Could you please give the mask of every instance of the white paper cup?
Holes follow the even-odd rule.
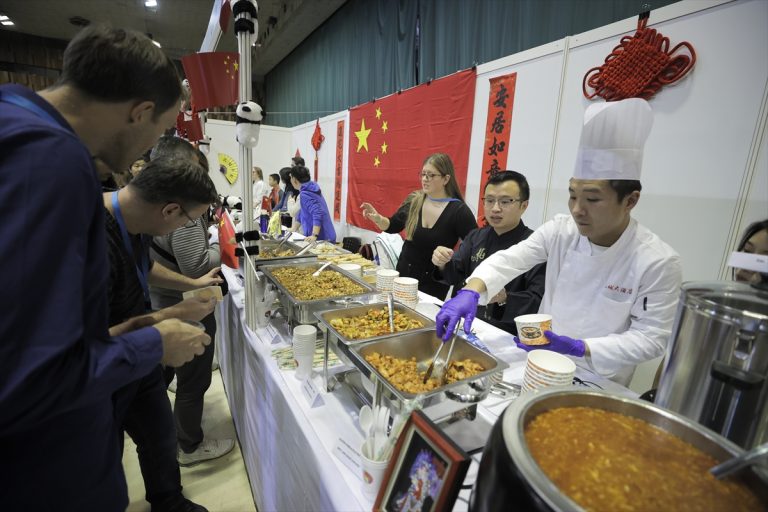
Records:
[[[369,444],[366,440],[361,446],[361,455],[362,477],[363,480],[362,489],[364,496],[373,502],[375,500],[382,484],[384,474],[388,465],[388,461],[376,461],[369,458],[368,448]]]
[[[545,345],[550,343],[544,335],[544,330],[551,330],[552,322],[552,316],[547,314],[530,314],[518,316],[514,320],[517,327],[518,337],[521,343],[528,345]]]
[[[297,369],[295,375],[297,379],[304,380],[311,375],[316,342],[317,329],[311,325],[300,325],[294,328],[293,335],[293,347],[294,359],[297,365]]]
[[[571,359],[561,354],[546,350],[534,350],[528,353],[524,375],[524,379],[528,386],[533,388],[552,387],[570,386],[575,373],[576,365]]]

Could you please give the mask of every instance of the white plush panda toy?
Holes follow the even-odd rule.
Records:
[[[252,101],[248,101],[239,104],[236,110],[236,140],[241,144],[248,148],[252,148],[256,146],[258,142],[260,127],[261,122],[263,118],[263,110],[260,105]]]

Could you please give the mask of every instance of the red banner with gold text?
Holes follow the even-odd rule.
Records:
[[[508,146],[510,137],[516,78],[516,72],[512,74],[491,78],[490,83],[487,120],[485,132],[482,171],[480,187],[480,201],[478,201],[478,220],[481,225],[484,218],[484,209],[482,199],[485,187],[489,178],[500,171],[506,170],[508,154]]]
[[[476,71],[466,70],[350,109],[350,124],[347,217],[347,223],[369,229],[376,229],[373,223],[363,218],[360,208],[360,203],[369,202],[383,215],[391,216],[411,192],[421,187],[420,174],[423,162],[429,155],[440,152],[448,154],[452,159],[460,189],[465,190],[474,100]]]
[[[337,124],[336,153],[335,158],[335,175],[334,198],[334,220],[338,222],[341,220],[341,203],[343,164],[344,129],[345,120],[340,120]]]

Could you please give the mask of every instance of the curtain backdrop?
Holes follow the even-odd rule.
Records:
[[[271,125],[289,127],[378,98],[463,69],[617,21],[637,15],[643,3],[637,0],[350,0],[265,77],[267,122]],[[675,2],[671,0],[657,0],[648,3],[655,9]],[[420,28],[419,53],[415,51],[417,16]],[[296,114],[282,114],[278,112],[304,112]]]

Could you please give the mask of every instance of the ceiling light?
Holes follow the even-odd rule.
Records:
[[[0,24],[7,26],[13,26],[14,24],[12,21],[8,20],[3,20],[5,21],[0,21]]]
[[[145,2],[144,3],[146,7],[157,7],[157,1],[155,0],[145,0]]]
[[[152,40],[153,44],[155,44],[158,48],[162,48],[161,44],[158,42],[154,40]]]
[[[9,17],[5,15],[0,15],[0,21],[10,20],[9,19]]]

